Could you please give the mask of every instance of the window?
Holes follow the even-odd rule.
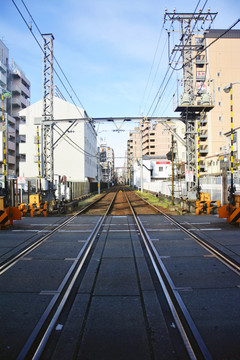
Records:
[[[222,91],[221,90],[221,87],[218,87],[218,92]]]
[[[222,116],[219,116],[218,120],[221,121],[222,121]]]
[[[218,106],[221,106],[221,101],[219,101],[218,104]]]
[[[220,77],[221,75],[220,71],[219,73],[218,71],[217,76]]]
[[[219,131],[219,136],[222,136],[222,131]]]
[[[163,166],[160,166],[159,168],[159,172],[163,172]]]

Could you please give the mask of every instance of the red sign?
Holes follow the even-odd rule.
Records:
[[[170,164],[170,161],[156,161],[156,164],[162,164],[160,165],[165,164]]]

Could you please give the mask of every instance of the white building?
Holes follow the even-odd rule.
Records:
[[[142,186],[141,185],[141,176],[143,177],[142,178],[143,183],[149,183],[170,178],[171,177],[172,169],[172,165],[171,161],[163,157],[156,157],[158,156],[152,157],[144,156],[142,169],[141,169],[141,165],[140,161],[136,161],[134,164],[133,173],[133,186],[138,187]],[[141,174],[141,170],[142,171],[142,175]]]
[[[68,181],[76,181],[81,182],[88,181],[90,182],[96,179],[97,173],[97,163],[96,159],[97,151],[97,135],[91,123],[86,121],[79,121],[70,128],[65,135],[61,137],[64,131],[68,129],[74,119],[78,119],[82,117],[86,117],[84,110],[73,105],[57,97],[54,97],[53,105],[54,111],[54,120],[67,119],[70,121],[56,122],[54,126],[54,136],[53,143],[60,138],[54,149],[54,174],[62,176],[65,175]],[[20,126],[20,135],[25,135],[26,142],[20,144],[20,150],[21,158],[19,175],[22,177],[35,178],[38,176],[37,137],[37,124],[39,127],[39,133],[41,138],[41,131],[40,120],[43,110],[42,100],[21,111],[20,115],[22,119]]]
[[[102,181],[107,182],[114,182],[114,150],[105,144],[101,144],[99,148],[100,159],[100,163],[102,170]]]

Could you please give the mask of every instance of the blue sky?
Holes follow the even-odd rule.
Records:
[[[205,0],[183,1],[169,0],[164,2],[160,0],[93,0],[89,1],[75,0],[24,0],[26,5],[42,33],[54,33],[54,54],[90,117],[138,116],[142,114],[147,114],[168,67],[167,50],[166,42],[167,34],[162,28],[165,7],[171,13],[175,7],[177,12],[193,12],[199,2],[198,10],[205,4]],[[1,0],[0,27],[0,38],[10,50],[10,57],[14,59],[23,70],[31,82],[31,102],[34,103],[42,98],[42,53],[26,25],[20,16],[11,0]],[[219,12],[211,28],[229,28],[240,16],[240,0],[208,0],[205,7],[204,11],[210,8],[212,12]],[[137,124],[132,123],[122,128],[127,131],[117,134],[111,131],[115,127],[108,124],[104,124],[98,127],[99,136],[105,138],[109,145],[113,147],[117,156],[124,156],[129,127],[133,128]],[[159,116],[168,116],[173,115],[171,98],[176,89],[176,78],[180,75],[176,72],[172,77],[159,106],[154,115]],[[29,25],[31,20],[24,7],[21,0],[14,0]],[[70,98],[56,77],[54,81],[69,102]],[[32,31],[41,43],[43,43],[33,23]],[[69,89],[76,103],[79,104],[77,100]],[[240,23],[235,27],[240,28]],[[55,64],[56,70],[60,72]],[[158,49],[157,44],[160,38]]]

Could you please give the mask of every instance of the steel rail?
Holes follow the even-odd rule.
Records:
[[[155,209],[164,216],[168,220],[179,228],[190,237],[203,247],[209,251],[233,271],[239,275],[240,273],[240,266],[238,262],[237,262],[218,248],[208,243],[207,240],[203,240],[198,236],[194,234],[187,229],[170,216],[165,213],[147,201],[137,194],[136,195],[145,202],[151,207]]]
[[[173,283],[171,278],[166,269],[156,249],[151,240],[140,219],[136,214],[134,209],[125,191],[125,195],[131,209],[134,218],[148,253],[157,276],[162,288],[166,299],[183,341],[189,356],[191,360],[201,359],[210,360],[212,357],[207,348],[192,319],[180,296]]]
[[[104,195],[97,199],[93,202],[86,206],[75,214],[63,222],[49,233],[49,234],[45,235],[18,253],[12,257],[9,258],[2,262],[0,266],[0,275],[1,275],[10,268],[16,263],[23,257],[28,254],[35,249],[54,234],[56,232],[69,223],[76,217],[80,215],[86,211],[91,207],[101,200],[107,195],[105,193]]]
[[[89,253],[95,241],[99,231],[109,212],[117,195],[117,191],[113,198],[104,215],[99,219],[92,232],[88,238],[85,244],[74,261],[71,267],[66,275],[60,285],[45,311],[24,346],[17,358],[17,360],[23,360],[29,357],[33,360],[39,359],[46,346],[47,342],[66,303],[73,287]],[[44,332],[38,344],[39,345],[35,345],[37,338],[39,338],[41,332]],[[47,327],[43,328],[47,321],[48,321]],[[78,216],[76,214],[74,217]],[[50,315],[51,319],[49,319]]]

